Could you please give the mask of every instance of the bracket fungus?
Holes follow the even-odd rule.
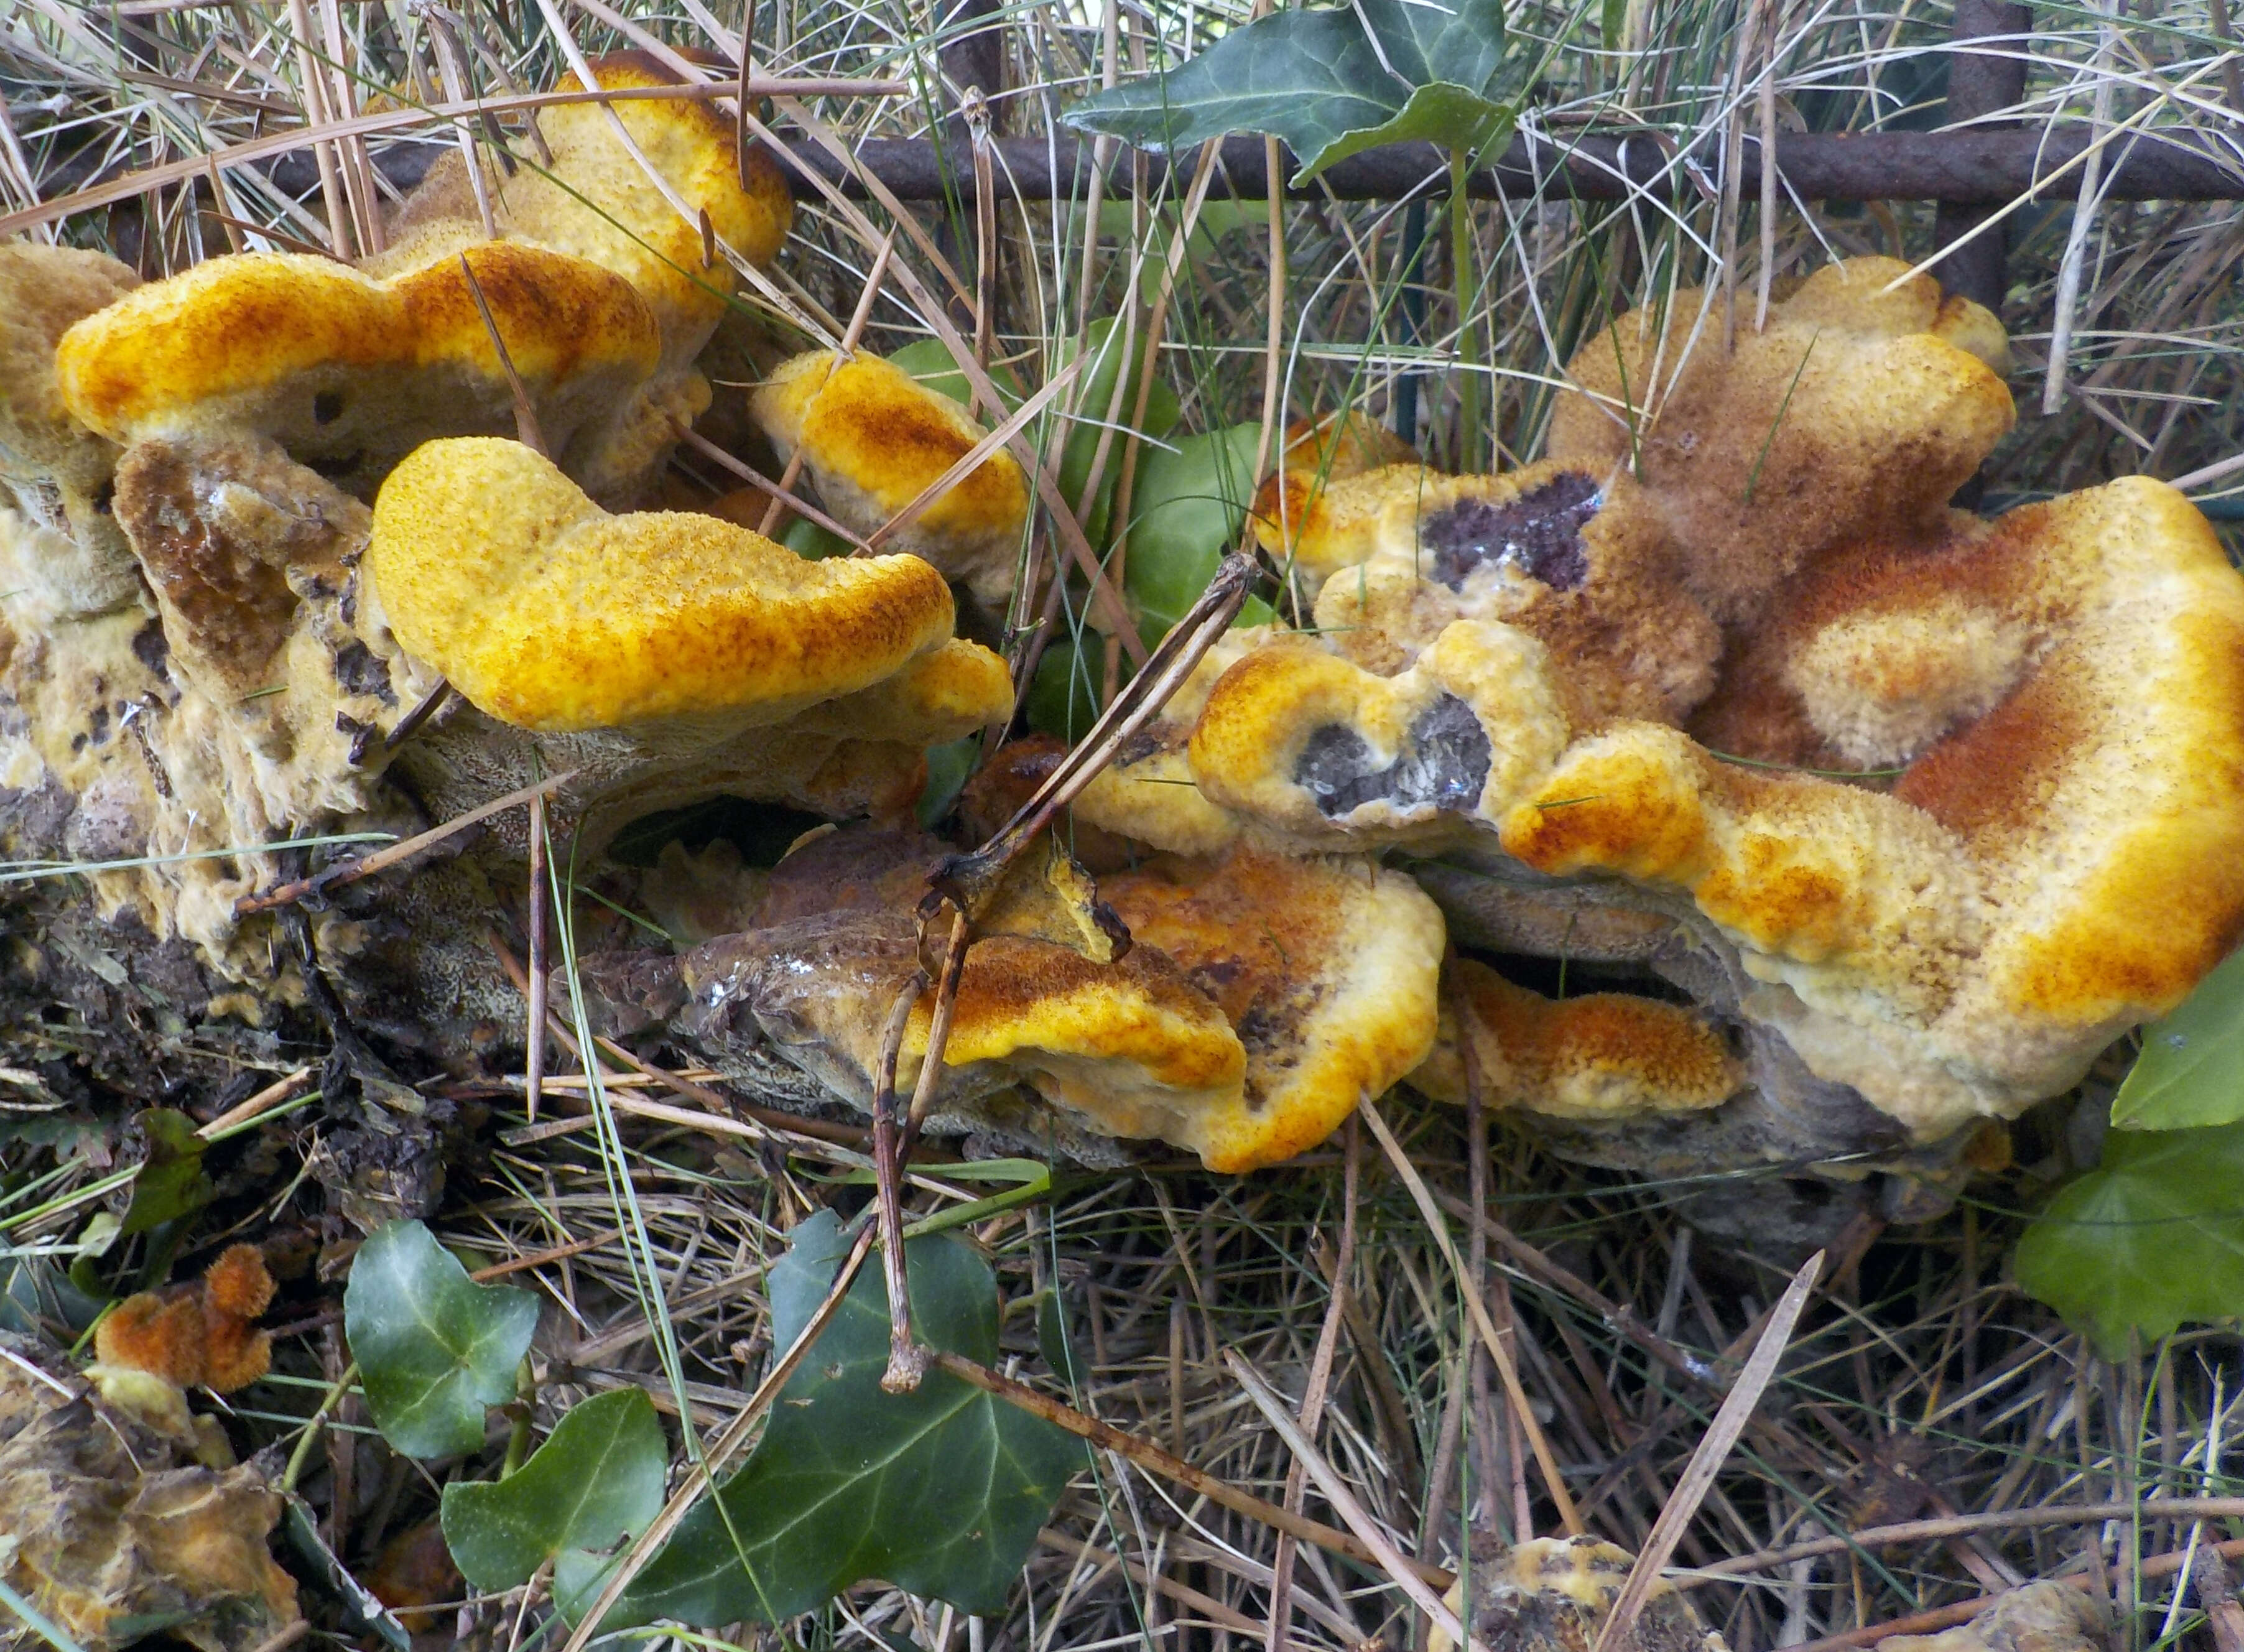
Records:
[[[1626,405],[1607,338],[1586,346],[1554,429],[1553,459],[1505,477],[1429,477],[1387,506],[1317,599],[1318,634],[1273,634],[1207,685],[1185,750],[1196,805],[1232,816],[1235,833],[1305,850],[1407,848],[1457,938],[1518,978],[1468,964],[1443,1047],[1419,1080],[1436,1093],[1461,1093],[1460,1038],[1474,1041],[1489,1096],[1563,1151],[1599,1162],[1666,1171],[1924,1153],[2072,1085],[2112,1039],[2178,1002],[2244,931],[2244,587],[2189,503],[2159,483],[2132,478],[1984,520],[1945,504],[2011,422],[1992,319],[1885,260],[1852,260],[1801,284],[1731,356],[1683,339],[1700,295],[1678,295],[1668,329],[1618,320],[1623,376],[1650,405]],[[1206,818],[1108,792],[1078,802],[1086,822],[1148,843],[1207,837]],[[1551,964],[1576,972],[1573,996],[1546,998]]]
[[[751,152],[745,186],[733,125],[701,102],[665,99],[557,107],[543,115],[551,166],[523,160],[514,177],[488,181],[493,240],[459,158],[441,161],[395,216],[390,246],[354,265],[301,253],[249,253],[217,256],[130,293],[75,323],[61,338],[54,365],[63,402],[84,428],[113,443],[191,435],[267,438],[363,500],[407,452],[436,437],[514,432],[517,383],[551,453],[600,498],[629,499],[652,484],[675,440],[675,427],[708,406],[710,389],[692,363],[722,318],[734,283],[729,264],[706,261],[700,218],[746,260],[768,261],[791,223],[792,201],[769,157]],[[669,84],[675,77],[639,53],[598,59],[594,78],[610,89]]]
[[[877,356],[813,350],[782,363],[754,394],[751,405],[760,428],[785,457],[799,454],[821,498],[837,520],[862,536],[877,531],[963,459],[988,434],[960,403]],[[923,558],[996,612],[1010,593],[1029,504],[1028,484],[1014,457],[999,447],[890,535],[896,545]]]
[[[1323,1141],[1364,1095],[1382,1093],[1424,1059],[1433,1044],[1443,927],[1436,909],[1407,878],[1362,860],[1307,859],[1245,850],[1216,858],[1163,857],[1100,884],[1097,892],[1130,926],[1132,944],[1099,952],[1089,929],[1049,919],[1051,902],[1000,902],[967,952],[930,1126],[949,1132],[976,1130],[1097,1158],[1109,1138],[1154,1138],[1196,1152],[1211,1169],[1243,1172],[1289,1157]],[[923,992],[904,1030],[896,1073],[900,1093],[917,1079],[932,1010],[911,908],[948,851],[935,839],[857,828],[814,838],[781,862],[740,928],[673,958],[610,958],[598,987],[612,1026],[634,1030],[664,1021],[724,1070],[751,1073],[768,1048],[862,1110],[873,1102],[883,1024],[898,996],[917,976]]]

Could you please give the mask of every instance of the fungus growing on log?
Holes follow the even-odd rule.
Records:
[[[56,353],[56,376],[68,410],[89,431],[121,444],[150,437],[267,437],[362,500],[420,443],[448,436],[514,433],[517,382],[549,450],[571,475],[599,498],[628,501],[652,484],[676,439],[676,427],[708,406],[711,390],[693,363],[722,318],[734,283],[729,264],[706,261],[700,220],[754,262],[774,256],[791,220],[792,203],[770,158],[753,151],[745,188],[732,125],[703,104],[681,99],[557,106],[542,118],[552,163],[489,181],[494,240],[457,156],[441,162],[397,213],[389,248],[352,265],[306,254],[253,253],[218,256],[127,295],[72,326]],[[637,52],[596,60],[594,78],[611,89],[672,84],[673,76]],[[611,123],[618,120],[660,181],[651,180]]]
[[[1588,971],[1598,992],[1555,1001],[1467,965],[1467,1034],[1479,1043],[1485,1093],[1575,1157],[1666,1171],[1925,1148],[2066,1088],[2114,1037],[2176,1005],[2244,931],[2244,589],[2199,513],[2162,484],[2132,478],[1984,521],[1944,504],[2010,423],[2008,396],[1984,359],[2003,354],[1984,316],[1879,261],[1855,260],[1804,283],[1730,359],[1617,322],[1630,351],[1668,376],[1633,434],[1643,480],[1628,472],[1628,427],[1587,394],[1567,403],[1550,461],[1510,477],[1432,478],[1381,518],[1355,572],[1323,586],[1315,635],[1274,635],[1227,667],[1206,692],[1187,747],[1195,798],[1248,833],[1309,849],[1409,847],[1462,944]],[[1087,791],[1078,815],[1159,848],[1166,818]],[[1455,1032],[1423,1076],[1431,1089],[1463,1093]],[[1612,358],[1601,339],[1574,368],[1593,387]]]

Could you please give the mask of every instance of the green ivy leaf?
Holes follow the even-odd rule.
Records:
[[[1153,450],[1142,455],[1133,495],[1125,588],[1149,644],[1175,625],[1202,594],[1228,546],[1236,539],[1252,499],[1252,470],[1260,438],[1259,425],[1247,423],[1182,439],[1170,450]]]
[[[2112,1124],[2127,1130],[2169,1130],[2226,1124],[2244,1119],[2244,951],[2219,965],[2172,1013],[2143,1029],[2141,1053],[2119,1089],[2112,1106]]]
[[[594,1396],[572,1408],[519,1471],[499,1482],[455,1482],[443,1488],[440,1517],[445,1541],[463,1577],[478,1590],[493,1593],[525,1583],[543,1563],[565,1552],[605,1551],[649,1527],[664,1506],[667,1444],[655,1410],[644,1391],[628,1387]]]
[[[1080,342],[1064,351],[1063,369],[1082,353],[1091,359],[1074,388],[1065,393],[1079,422],[1071,425],[1063,447],[1058,477],[1060,496],[1072,507],[1082,497],[1112,406],[1112,430],[1098,487],[1080,522],[1093,545],[1105,543],[1129,431],[1133,428],[1153,443],[1168,436],[1181,418],[1181,406],[1173,390],[1157,375],[1150,385],[1144,423],[1132,426],[1147,342],[1141,328],[1132,339],[1126,359],[1114,317],[1092,322]],[[1161,449],[1142,441],[1138,462],[1141,480],[1146,462]],[[1119,407],[1114,404],[1118,380],[1122,387]]]
[[[2125,1354],[2131,1328],[2153,1342],[2186,1322],[2227,1320],[2244,1314],[2244,1123],[2205,1128],[2108,1133],[2099,1168],[2065,1186],[2028,1229],[2017,1249],[2016,1272],[2021,1289],[2058,1311],[2109,1359]]]
[[[1085,1462],[1084,1446],[1064,1432],[936,1370],[910,1395],[887,1394],[880,1386],[889,1342],[882,1272],[877,1257],[868,1263],[801,1367],[781,1391],[765,1433],[747,1464],[715,1495],[702,1501],[626,1593],[603,1632],[664,1618],[704,1627],[745,1620],[774,1622],[814,1608],[857,1581],[876,1575],[912,1594],[945,1600],[970,1612],[997,1613],[1066,1481]],[[989,1363],[997,1355],[997,1298],[994,1277],[976,1250],[950,1234],[935,1234],[906,1243],[915,1328],[928,1343]],[[787,1347],[823,1300],[849,1242],[833,1214],[822,1212],[798,1225],[789,1253],[769,1275],[774,1346]],[[570,1605],[557,1568],[557,1600]]]
[[[1521,59],[1506,56],[1501,0],[1359,0],[1347,8],[1280,10],[1231,32],[1173,71],[1094,94],[1066,113],[1067,123],[1152,149],[1176,148],[1244,131],[1275,135],[1301,159],[1296,186],[1348,154],[1375,144],[1422,139],[1453,149],[1478,152],[1508,136],[1525,76]]]
[[[885,359],[929,389],[970,408],[973,393],[966,376],[943,339],[929,337],[913,341]],[[1025,392],[1012,368],[998,363],[990,369],[990,376],[1009,412],[1025,399]]]
[[[203,1168],[204,1141],[196,1134],[195,1123],[181,1112],[152,1108],[139,1114],[135,1123],[146,1145],[146,1156],[134,1175],[131,1200],[119,1231],[123,1236],[137,1235],[200,1209],[214,1196],[214,1188]]]
[[[345,1330],[353,1357],[359,1364],[369,1410],[385,1440],[406,1457],[431,1458],[472,1452],[483,1443],[485,1408],[513,1397],[516,1369],[529,1346],[539,1310],[535,1295],[517,1287],[475,1284],[460,1262],[441,1248],[420,1222],[392,1222],[368,1237],[356,1256],[345,1293]]]

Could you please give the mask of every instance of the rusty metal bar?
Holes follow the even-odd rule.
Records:
[[[2018,107],[2024,97],[2026,75],[2025,44],[2031,21],[2027,6],[2010,0],[1957,0],[1948,85],[1947,113],[1951,125],[1982,121]],[[1980,205],[1943,198],[1935,220],[1934,239],[1938,247],[1964,241],[1933,270],[1945,290],[1969,297],[1999,315],[2005,287],[2007,227],[1998,227],[1964,241],[1987,217]],[[2007,37],[2011,43],[2006,51],[1964,50],[1970,43]],[[1983,132],[1997,130],[1983,125],[1976,129]]]
[[[1780,133],[1775,145],[1780,173],[1802,200],[1929,200],[1980,206],[2003,204],[2039,185],[2077,188],[2078,167],[2066,171],[2092,137],[2085,127],[1848,134]],[[1472,194],[1619,200],[1633,189],[1711,189],[1712,144],[1672,166],[1669,148],[1655,136],[1585,135],[1563,141],[1517,139],[1498,163],[1471,176]],[[2105,196],[2116,200],[2244,200],[2244,144],[2171,134],[2124,134],[2107,146]],[[1375,200],[1447,192],[1446,154],[1432,145],[1383,146],[1342,161],[1294,195]],[[997,139],[1000,189],[1032,200],[1064,198],[1087,184],[1093,157],[1090,144],[1064,136]],[[943,157],[927,140],[869,139],[856,151],[859,162],[904,200],[940,199],[943,186]],[[1259,137],[1226,139],[1213,193],[1242,199],[1265,199],[1264,146]],[[1193,169],[1198,150],[1149,157],[1148,187],[1180,188]],[[789,155],[794,165],[849,183],[836,162],[804,146]],[[1107,170],[1109,194],[1127,195],[1132,183],[1126,147]],[[950,177],[970,186],[972,168],[964,152],[953,152]],[[1758,167],[1758,139],[1747,136],[1745,165]]]

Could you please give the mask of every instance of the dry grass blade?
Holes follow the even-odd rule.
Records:
[[[432,829],[368,855],[337,863],[308,877],[293,881],[260,895],[245,897],[235,906],[238,915],[272,910],[332,887],[379,873],[402,863],[504,810],[527,803],[532,797],[548,795],[577,776],[573,768],[504,795]]]
[[[1138,1466],[1207,1498],[1210,1501],[1319,1547],[1369,1565],[1384,1565],[1376,1549],[1360,1536],[1330,1527],[1260,1499],[1143,1439],[1103,1422],[948,1350],[929,1349],[929,1364]],[[1400,1567],[1423,1586],[1444,1590],[1456,1581],[1453,1573],[1396,1556]]]
[[[542,1098],[545,1053],[548,991],[547,857],[545,796],[541,792],[530,798],[527,937],[528,945],[525,1040],[525,1107],[531,1123],[537,1121]]]
[[[867,541],[794,492],[786,480],[774,481],[680,421],[673,420],[673,433],[690,448],[733,476],[765,492],[776,506],[783,506],[863,551]],[[772,507],[767,506],[766,520],[771,519]]]
[[[891,1330],[889,1360],[881,1385],[889,1392],[906,1392],[916,1388],[926,1364],[910,1336],[909,1290],[901,1198],[901,1154],[896,1109],[896,1080],[902,1045],[913,1012],[929,983],[923,971],[916,971],[897,992],[883,1027],[873,1109],[873,1134],[878,1221]],[[939,1066],[941,1053],[932,1039],[923,1065],[923,1074]]]
[[[1613,1652],[1625,1645],[1655,1584],[1776,1371],[1789,1339],[1824,1264],[1825,1254],[1818,1250],[1797,1270],[1775,1307],[1760,1340],[1666,1502],[1603,1626],[1592,1652]]]
[[[531,401],[465,252],[459,254],[460,266],[483,326],[492,343],[498,362],[510,388],[519,443],[549,461],[552,457],[538,424]]]
[[[290,1098],[312,1075],[313,1068],[301,1066],[199,1127],[195,1134],[208,1141],[232,1127],[254,1118]]]
[[[1473,1325],[1497,1369],[1519,1424],[1534,1452],[1546,1489],[1569,1535],[1579,1535],[1586,1529],[1522,1385],[1512,1357],[1455,1248],[1437,1204],[1422,1176],[1370,1100],[1365,1099],[1357,1111],[1369,1126],[1389,1161],[1409,1189],[1454,1276]]]
[[[1252,560],[1234,553],[1220,563],[1202,595],[1155,649],[1136,677],[1113,700],[1092,729],[1003,827],[975,855],[953,858],[937,876],[936,889],[970,917],[995,890],[1012,862],[1112,759],[1115,753],[1166,704],[1236,615],[1255,574]]]
[[[1427,1617],[1457,1646],[1469,1648],[1469,1652],[1488,1652],[1477,1637],[1470,1637],[1457,1616],[1419,1575],[1416,1563],[1405,1557],[1379,1529],[1342,1479],[1289,1415],[1284,1405],[1234,1349],[1226,1351],[1226,1364],[1248,1397],[1360,1540],[1371,1549],[1379,1564]]]

